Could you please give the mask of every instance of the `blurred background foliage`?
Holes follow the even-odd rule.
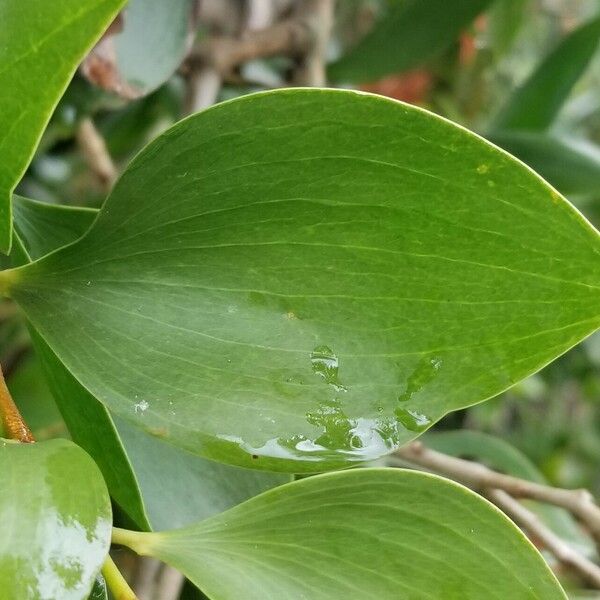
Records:
[[[597,0],[464,0],[454,3],[440,0],[338,0],[327,45],[327,84],[373,92],[424,107],[482,134],[523,159],[565,194],[596,226],[600,226],[600,8]],[[280,0],[172,0],[133,0],[80,68],[57,109],[17,193],[46,202],[99,207],[119,170],[153,137],[195,109],[250,92],[309,82],[296,77],[299,59],[293,50],[282,52],[239,48],[276,39],[304,2]],[[509,444],[536,471],[557,487],[585,487],[600,495],[600,335],[596,334],[541,371],[493,400],[450,415],[434,428],[435,432],[462,429],[492,435]],[[0,357],[11,391],[38,439],[69,435],[45,383],[25,329],[9,301],[0,304]],[[473,438],[451,443],[438,438],[444,450],[490,462],[490,449]],[[426,435],[435,444],[435,433]]]

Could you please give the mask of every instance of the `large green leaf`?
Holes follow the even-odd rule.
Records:
[[[0,252],[8,253],[11,246],[11,193],[27,167],[52,112],[81,59],[102,33],[125,0],[52,0],[29,0],[25,2],[1,0],[0,5],[0,142]]]
[[[9,600],[40,600],[48,598],[67,600],[87,599],[99,570],[108,552],[111,532],[111,507],[105,484],[97,467],[86,453],[69,441],[55,440],[33,444],[23,444],[0,440],[0,520],[2,531],[0,538],[0,587],[2,598]]]
[[[590,194],[597,195],[600,188],[600,148],[590,142],[553,133],[542,133],[526,131],[513,131],[507,130],[495,132],[487,136],[490,140],[518,157],[542,175],[563,194]]]
[[[465,0],[450,3],[444,0],[391,0],[371,32],[346,54],[329,67],[328,74],[333,80],[352,81],[372,81],[388,74],[401,72],[417,67],[449,47],[463,29],[481,12],[490,4],[490,0]]]
[[[244,470],[215,463],[190,454],[132,427],[127,422],[112,416],[105,407],[74,379],[36,332],[32,330],[32,338],[52,392],[58,403],[73,439],[95,459],[103,474],[112,497],[136,525],[143,529],[157,529],[178,527],[227,509],[269,488],[290,480],[285,476]],[[15,196],[15,227],[31,258],[35,259],[57,248],[74,241],[84,233],[97,214],[97,211],[57,205],[50,205]]]
[[[265,493],[229,511],[188,528],[151,534],[117,531],[113,541],[127,544],[138,553],[157,557],[180,570],[210,597],[220,600],[302,598],[322,600],[371,598],[468,600],[485,598],[553,600],[566,597],[542,558],[520,531],[497,509],[477,495],[451,481],[417,472],[388,469],[361,469],[306,478]]]
[[[561,43],[541,64],[525,82],[510,98],[507,104],[495,120],[493,125],[494,129],[516,129],[543,130],[550,126],[576,83],[587,66],[596,50],[600,41],[600,17],[586,23],[564,39]]]
[[[130,0],[122,14],[122,27],[105,37],[102,41],[86,59],[83,66],[83,72],[93,82],[128,99],[136,98],[152,92],[168,79],[180,65],[194,38],[194,22],[195,0],[175,0],[168,2],[161,0]]]
[[[0,287],[8,288],[52,350],[86,389],[118,414],[173,443],[215,459],[257,468],[296,471],[320,470],[380,456],[422,432],[449,411],[489,398],[541,367],[600,326],[599,235],[574,208],[528,168],[475,135],[425,111],[372,95],[330,90],[284,90],[239,98],[184,120],[149,145],[125,171],[89,232],[79,241],[25,267],[0,273]]]

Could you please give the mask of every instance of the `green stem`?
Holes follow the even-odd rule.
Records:
[[[113,527],[112,534],[112,543],[125,546],[129,548],[138,554],[143,556],[150,555],[148,551],[151,544],[154,534],[145,532],[139,532]]]
[[[10,290],[13,284],[18,277],[16,269],[8,269],[0,271],[0,297],[10,297]]]
[[[116,600],[138,600],[136,595],[130,587],[125,579],[112,559],[109,554],[102,568],[102,573],[106,582],[108,587]]]

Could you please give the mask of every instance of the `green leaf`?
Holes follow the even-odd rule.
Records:
[[[518,157],[542,175],[563,194],[596,194],[600,188],[600,148],[587,141],[558,134],[521,131],[504,131],[491,133],[487,138]]]
[[[0,439],[0,521],[3,525],[0,540],[0,589],[4,598],[40,600],[47,598],[66,600],[88,599],[95,578],[108,552],[111,532],[111,507],[105,484],[95,464],[85,452],[69,441],[63,439],[26,445]]]
[[[108,34],[87,58],[83,65],[83,72],[93,83],[129,99],[137,98],[148,94],[158,88],[172,75],[182,62],[194,39],[195,27],[194,18],[195,0],[175,0],[171,2],[160,0],[130,0],[122,14],[122,28]]]
[[[169,444],[131,427],[128,423],[111,415],[106,408],[72,377],[36,332],[32,329],[31,336],[47,377],[47,381],[58,404],[74,440],[93,457],[103,474],[111,495],[137,527],[144,529],[157,529],[178,527],[222,511],[274,486],[290,481],[288,476],[254,472],[218,464],[184,452]],[[97,214],[97,211],[57,205],[50,205],[15,197],[15,227],[33,259],[75,240],[85,232]],[[30,397],[39,404],[38,393]]]
[[[88,600],[109,600],[107,588],[106,583],[102,575],[98,574],[96,578],[90,595]]]
[[[488,23],[487,27],[491,45],[495,55],[499,58],[506,53],[521,30],[526,16],[527,10],[531,4],[531,0],[501,0],[493,3],[488,13]]]
[[[124,0],[89,0],[83,3],[79,0],[29,0],[25,3],[2,0],[0,4],[0,66],[0,157],[0,252],[8,253],[11,246],[12,219],[11,214],[11,193],[26,169],[53,110],[82,58],[114,17]]]
[[[394,0],[387,3],[387,7],[372,31],[347,53],[329,67],[328,76],[334,80],[367,82],[375,80],[392,73],[397,73],[411,69],[421,65],[446,49],[456,40],[460,32],[481,12],[490,4],[490,0],[464,0],[452,3],[442,0],[430,0],[426,2],[419,0]]]
[[[40,202],[14,195],[13,199],[14,221],[15,230],[28,254],[33,259],[38,258],[81,237],[90,226],[97,215],[98,211],[93,209],[78,207],[68,207]]]
[[[340,598],[455,599],[503,598],[552,600],[566,597],[541,556],[512,522],[485,500],[456,483],[432,475],[395,469],[360,469],[306,478],[265,493],[225,513],[184,529],[151,534],[117,531],[113,541],[126,544],[140,554],[156,557],[181,571],[210,597],[222,600],[301,598],[332,600]]]
[[[494,130],[513,129],[543,130],[550,126],[597,49],[600,41],[600,17],[586,23],[566,37],[552,53],[547,57],[527,80],[513,93],[507,104],[494,121],[493,126]]]
[[[538,369],[599,327],[599,235],[566,200],[519,162],[473,134],[427,112],[372,95],[330,90],[284,90],[240,98],[214,107],[179,123],[148,146],[125,171],[90,230],[79,241],[20,269],[0,272],[0,287],[7,286],[43,338],[79,382],[112,411],[175,444],[208,457],[242,466],[297,472],[323,470],[379,457],[418,435],[448,412],[489,398]]]
[[[493,469],[517,477],[539,483],[547,484],[546,479],[532,462],[520,451],[502,439],[475,431],[464,430],[428,433],[425,437],[425,442],[430,448],[449,455],[472,459],[486,464]],[[594,544],[589,537],[583,534],[582,530],[569,512],[560,508],[536,502],[526,502],[531,509],[557,534],[574,546],[577,552],[592,556],[595,554]]]

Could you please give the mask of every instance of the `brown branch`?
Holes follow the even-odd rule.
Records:
[[[596,504],[592,495],[586,490],[572,490],[562,489],[521,479],[496,472],[478,463],[449,456],[425,447],[421,442],[413,442],[396,451],[396,456],[412,464],[449,477],[462,483],[476,490],[483,491],[490,488],[495,488],[503,490],[515,498],[526,498],[561,507],[572,513],[587,529],[596,542],[600,547],[600,507]]]
[[[296,5],[296,13],[298,21],[306,27],[310,33],[310,40],[308,46],[300,59],[300,63],[294,75],[294,84],[321,87],[326,86],[326,52],[333,23],[334,9],[334,0],[303,0]]]
[[[162,565],[156,585],[154,596],[157,600],[177,600],[179,597],[185,581],[184,575],[169,565]]]
[[[530,537],[536,539],[556,557],[559,562],[567,567],[577,574],[596,589],[600,589],[600,567],[596,564],[577,552],[562,539],[553,532],[532,512],[502,489],[489,489],[484,493],[487,497],[518,525],[529,533]]]
[[[26,443],[31,443],[35,441],[31,432],[20,413],[7,387],[1,367],[0,368],[0,414],[5,434],[11,439]]]
[[[227,76],[232,71],[241,64],[252,60],[276,55],[301,56],[310,46],[312,38],[311,32],[304,21],[297,19],[288,19],[261,30],[246,30],[240,37],[216,36],[199,43],[189,56],[186,62],[187,67],[193,70],[211,67],[223,76]]]
[[[76,135],[77,141],[84,157],[88,165],[99,180],[105,190],[109,192],[117,177],[117,170],[113,161],[109,153],[104,139],[98,131],[90,117],[85,117],[80,123]]]

